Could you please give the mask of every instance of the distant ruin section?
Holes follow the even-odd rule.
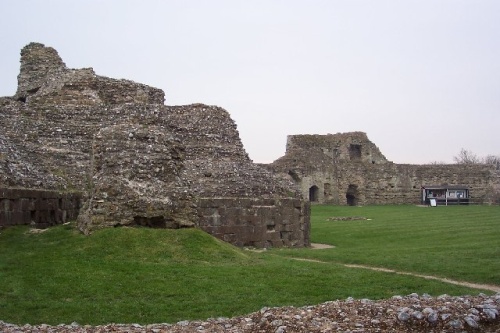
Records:
[[[291,180],[278,177],[266,169],[252,162],[245,151],[235,124],[227,111],[219,107],[200,104],[180,106],[166,106],[164,91],[128,80],[118,80],[96,75],[92,68],[76,69],[67,68],[55,49],[39,43],[31,43],[22,49],[17,93],[12,97],[0,97],[0,178],[1,188],[82,193],[77,228],[87,234],[103,227],[136,226],[159,228],[198,227],[221,239],[239,246],[274,247],[288,246],[301,247],[309,245],[310,211],[308,203]]]
[[[469,203],[491,203],[493,191],[500,183],[500,173],[491,165],[470,165],[449,164],[441,165],[418,165],[396,164],[387,160],[374,143],[370,141],[364,132],[351,132],[325,135],[290,135],[287,139],[287,147],[285,155],[267,166],[272,171],[283,176],[287,176],[295,182],[304,196],[312,202],[340,205],[401,204],[422,204],[422,187],[432,185],[460,185],[468,187],[471,197]]]

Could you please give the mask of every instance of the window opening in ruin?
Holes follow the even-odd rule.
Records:
[[[355,144],[351,144],[349,148],[349,154],[350,160],[360,160],[361,158],[361,145]]]
[[[318,202],[319,198],[319,188],[315,185],[313,185],[309,190],[309,200],[312,202]]]
[[[358,197],[359,195],[358,190],[358,186],[356,185],[351,185],[353,184],[349,185],[348,189],[346,193],[346,197],[347,205],[352,206],[356,206],[358,203]]]

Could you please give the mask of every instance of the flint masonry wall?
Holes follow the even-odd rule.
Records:
[[[470,189],[471,203],[488,203],[494,177],[494,173],[488,166],[482,165],[402,165],[391,163],[380,165],[364,165],[360,163],[340,163],[335,167],[326,167],[322,169],[307,169],[300,175],[300,179],[297,183],[304,195],[309,195],[310,188],[314,186],[318,187],[317,202],[344,205],[348,204],[346,196],[348,192],[355,197],[356,205],[381,204],[421,204],[421,186],[449,184],[449,185],[465,185]]]
[[[44,228],[58,224],[64,223],[70,220],[75,220],[78,214],[80,207],[81,194],[77,193],[67,193],[55,191],[51,191],[27,189],[12,189],[0,188],[0,228],[3,227],[17,225],[31,225],[37,228]]]
[[[315,202],[342,205],[395,204],[421,204],[421,186],[438,185],[465,185],[470,189],[471,203],[494,203],[494,194],[499,185],[499,171],[489,165],[460,165],[456,164],[434,165],[418,165],[396,164],[387,160],[363,132],[354,132],[324,135],[296,135],[288,137],[286,154],[267,167],[275,172],[288,175],[297,185],[304,196]]]
[[[309,244],[309,207],[291,181],[282,177],[276,177],[266,169],[252,162],[245,151],[235,124],[227,111],[219,107],[200,104],[177,106],[164,106],[165,95],[162,90],[126,80],[116,80],[96,75],[91,68],[69,69],[54,49],[38,43],[31,43],[21,50],[21,69],[18,79],[18,89],[15,96],[0,98],[0,174],[1,187],[19,187],[84,192],[84,198],[77,220],[78,229],[87,234],[104,227],[139,225],[160,228],[199,227],[232,244],[252,246],[304,246]]]

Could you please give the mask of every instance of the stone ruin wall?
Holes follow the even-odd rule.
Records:
[[[324,135],[305,135],[289,136],[285,155],[271,164],[269,168],[275,172],[282,174],[288,174],[296,183],[305,197],[309,197],[311,187],[317,186],[316,198],[312,201],[341,205],[351,204],[346,199],[347,194],[354,196],[356,205],[382,204],[421,204],[421,187],[427,185],[465,185],[469,187],[472,203],[487,203],[492,202],[492,188],[500,184],[498,171],[487,165],[419,165],[397,164],[388,161],[368,138],[365,133],[358,132]],[[361,148],[358,155],[358,150],[354,156],[351,149],[353,145]]]
[[[398,165],[387,160],[376,146],[361,132],[320,135],[296,135],[287,137],[287,154],[270,165],[258,165],[251,162],[243,147],[235,124],[223,108],[198,104],[179,106],[165,106],[164,91],[127,80],[116,80],[96,75],[92,69],[68,69],[54,49],[33,42],[22,50],[18,89],[15,96],[0,98],[0,124],[4,130],[0,135],[0,187],[40,189],[68,192],[82,191],[82,201],[79,218],[79,228],[86,233],[104,227],[126,225],[178,228],[195,226],[237,246],[307,246],[309,242],[309,202],[302,200],[309,197],[310,187],[317,186],[315,201],[336,204],[346,204],[346,194],[351,193],[359,205],[380,204],[420,203],[421,185],[452,184],[468,185],[474,202],[488,202],[488,187],[499,185],[499,175],[486,166],[428,165]],[[4,197],[3,207],[24,207]]]
[[[326,168],[322,170],[308,171],[301,179],[299,185],[304,195],[309,195],[309,189],[313,186],[318,186],[318,202],[342,205],[347,205],[346,196],[350,185],[357,186],[356,196],[358,205],[379,204],[421,204],[421,186],[440,185],[446,184],[453,185],[465,185],[469,187],[472,203],[488,203],[493,179],[491,167],[479,165],[462,167],[453,165],[401,165],[392,164],[374,166],[346,165],[338,167],[339,171],[335,171],[335,168]],[[335,173],[340,173],[340,177],[334,177]]]
[[[310,205],[302,200],[292,198],[274,199],[252,198],[203,198],[198,201],[199,226],[203,230],[227,242],[240,246],[246,246],[259,248],[282,247],[300,247],[309,246],[310,226],[309,218],[310,214]]]
[[[180,106],[165,106],[163,91],[127,80],[116,80],[96,75],[92,69],[68,69],[55,50],[38,43],[31,43],[21,51],[21,72],[18,77],[18,90],[15,96],[0,98],[0,124],[5,130],[0,135],[0,186],[7,187],[82,192],[82,202],[77,224],[81,231],[88,233],[100,228],[114,226],[145,226],[162,228],[198,227],[238,246],[307,246],[309,242],[309,202],[304,202],[291,181],[275,177],[267,170],[253,163],[244,150],[236,126],[225,109],[199,104]]]
[[[307,159],[307,155],[314,154],[313,158],[318,158],[317,153],[322,153],[320,160],[321,167],[329,162],[332,164],[344,162],[362,162],[368,164],[383,164],[389,162],[381,152],[377,146],[371,142],[363,132],[351,132],[347,133],[342,133],[323,135],[290,135],[287,137],[286,154],[298,161],[303,158],[305,165],[312,166],[316,165],[315,160]]]
[[[0,228],[16,225],[29,225],[38,228],[44,228],[55,225],[65,223],[77,218],[80,207],[80,193],[74,193],[27,189],[12,189],[0,188]]]

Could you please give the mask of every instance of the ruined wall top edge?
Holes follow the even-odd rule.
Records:
[[[24,102],[32,102],[36,105],[83,105],[132,103],[149,104],[165,104],[165,94],[163,90],[128,80],[118,80],[96,75],[92,68],[76,69],[68,69],[56,50],[41,43],[30,43],[21,50],[20,71],[18,78],[18,87],[14,99]]]
[[[370,141],[365,132],[347,132],[346,133],[328,134],[325,135],[313,134],[287,135],[286,155],[303,155],[304,159],[313,154],[321,153],[336,161],[356,161],[368,163],[375,163],[380,164],[389,162],[374,143]]]

